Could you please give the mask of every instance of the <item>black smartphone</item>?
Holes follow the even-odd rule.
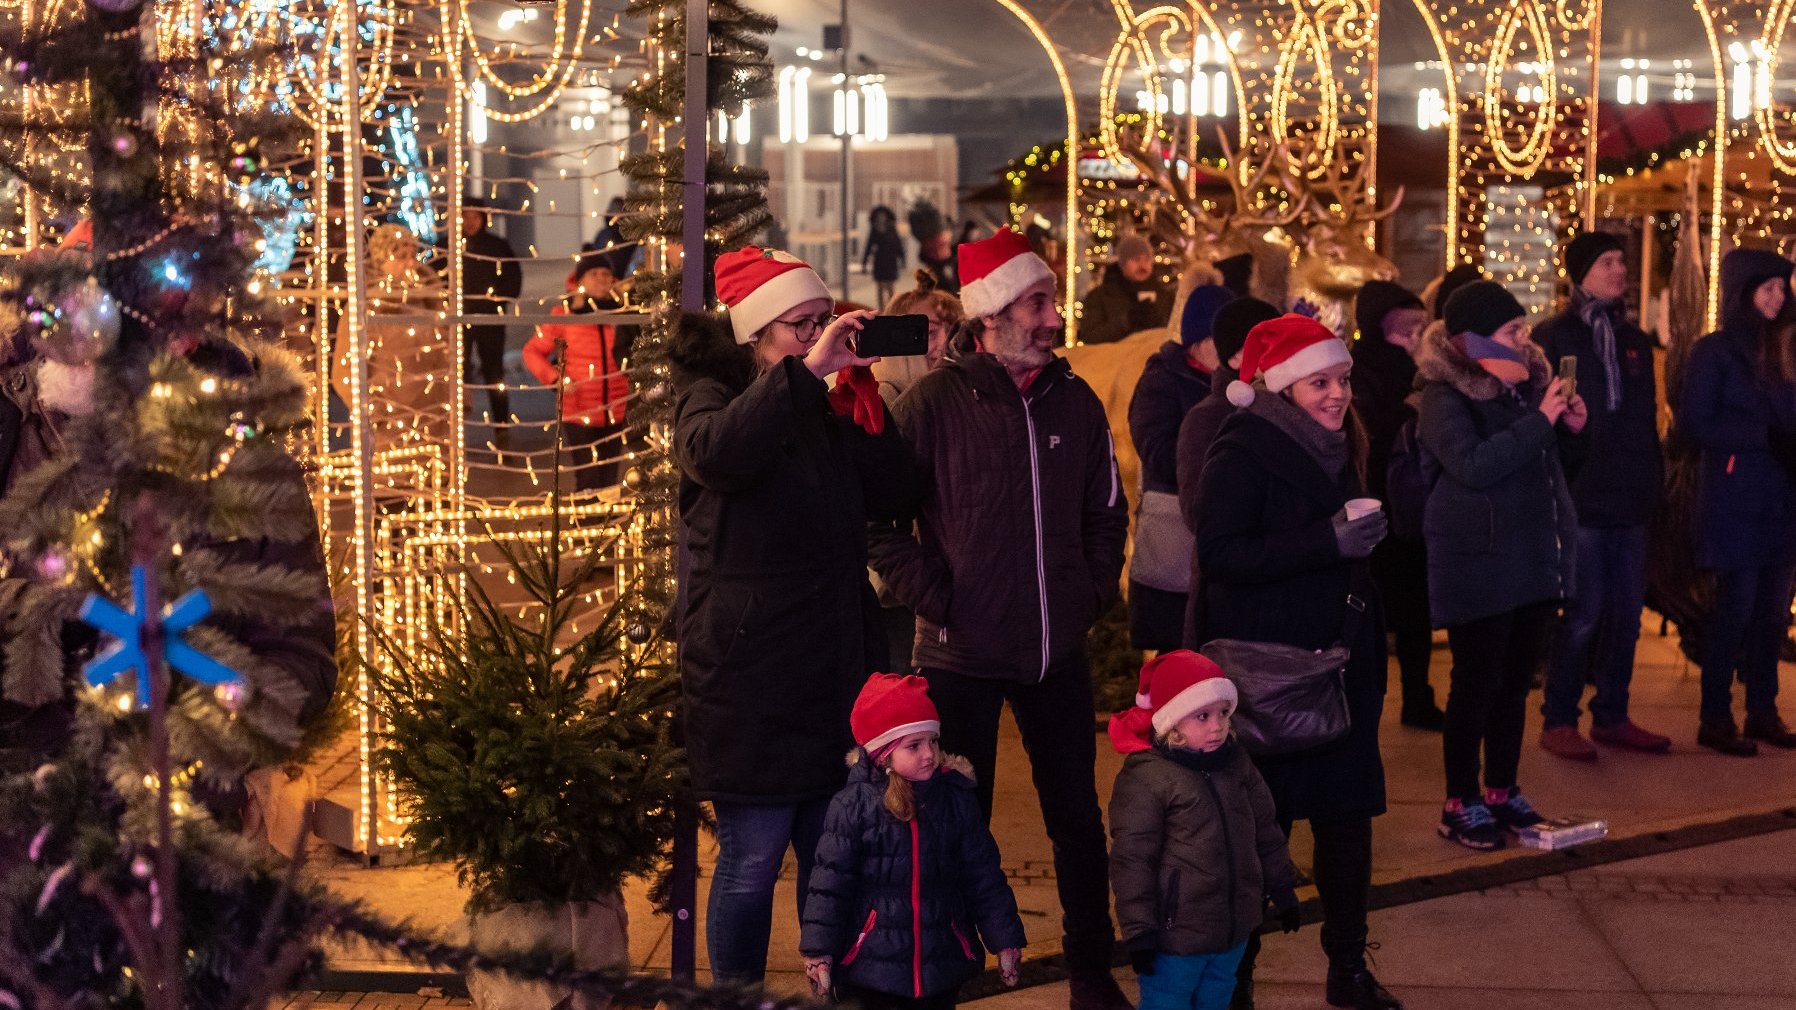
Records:
[[[896,357],[925,355],[928,350],[929,332],[928,317],[920,314],[866,317],[856,340],[855,351],[861,357]]]

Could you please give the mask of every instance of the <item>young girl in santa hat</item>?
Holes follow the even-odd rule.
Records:
[[[850,755],[850,782],[832,800],[810,880],[801,940],[808,975],[818,995],[833,994],[866,1010],[930,1009],[955,1007],[958,988],[984,966],[984,949],[997,949],[1003,981],[1014,987],[1024,934],[1013,894],[999,864],[999,852],[974,795],[970,766],[961,758],[941,752],[937,739],[940,722],[922,677],[875,673],[866,683],[854,705],[850,724],[858,745]]]
[[[1159,655],[1142,667],[1137,706],[1111,718],[1108,731],[1117,752],[1129,755],[1115,783],[1110,803],[1111,873],[1118,921],[1140,984],[1139,1010],[1223,1010],[1230,1005],[1247,940],[1259,925],[1269,896],[1287,933],[1299,928],[1295,872],[1267,785],[1229,731],[1237,689],[1213,661],[1185,649]]]

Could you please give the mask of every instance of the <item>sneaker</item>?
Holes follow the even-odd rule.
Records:
[[[1740,757],[1752,757],[1758,753],[1757,743],[1742,737],[1730,718],[1727,722],[1707,722],[1700,724],[1696,740],[1699,746],[1705,747],[1726,755]]]
[[[1519,833],[1522,829],[1538,825],[1545,820],[1520,792],[1519,787],[1510,787],[1505,790],[1487,790],[1485,798],[1490,815],[1502,828]]]
[[[1669,737],[1646,730],[1629,720],[1624,720],[1612,726],[1593,726],[1590,736],[1592,740],[1607,746],[1647,753],[1664,753],[1670,750],[1672,742]]]
[[[1443,838],[1478,851],[1489,851],[1504,848],[1505,840],[1502,828],[1484,803],[1466,804],[1454,798],[1444,806],[1437,830]]]
[[[1760,741],[1782,749],[1796,749],[1796,733],[1792,732],[1777,714],[1774,712],[1764,716],[1748,716],[1745,721],[1743,735],[1746,739]]]
[[[1561,758],[1584,762],[1592,762],[1598,759],[1598,751],[1578,730],[1575,725],[1548,727],[1543,729],[1540,739],[1541,747],[1548,752]]]

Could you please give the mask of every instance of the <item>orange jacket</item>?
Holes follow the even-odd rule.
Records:
[[[629,391],[627,378],[619,364],[617,331],[615,326],[572,321],[565,323],[544,323],[522,350],[525,365],[538,381],[552,387],[558,381],[559,371],[555,361],[557,344],[563,342],[568,386],[563,396],[563,420],[593,426],[622,423]],[[552,315],[573,317],[605,309],[578,293],[568,295],[550,311]]]

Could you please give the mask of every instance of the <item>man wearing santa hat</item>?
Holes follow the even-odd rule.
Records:
[[[1006,229],[989,239],[957,248],[965,320],[948,358],[909,389],[892,411],[928,483],[918,526],[875,526],[869,547],[873,566],[902,603],[917,613],[914,659],[940,709],[942,746],[971,759],[986,816],[990,816],[1001,708],[1008,701],[1022,733],[1054,854],[1074,1010],[1108,1010],[1130,1006],[1110,976],[1114,937],[1109,911],[1106,841],[1095,785],[1094,713],[1083,643],[1093,622],[1117,597],[1128,518],[1107,418],[1100,400],[1054,351],[1062,328],[1051,270],[1022,236]]]

